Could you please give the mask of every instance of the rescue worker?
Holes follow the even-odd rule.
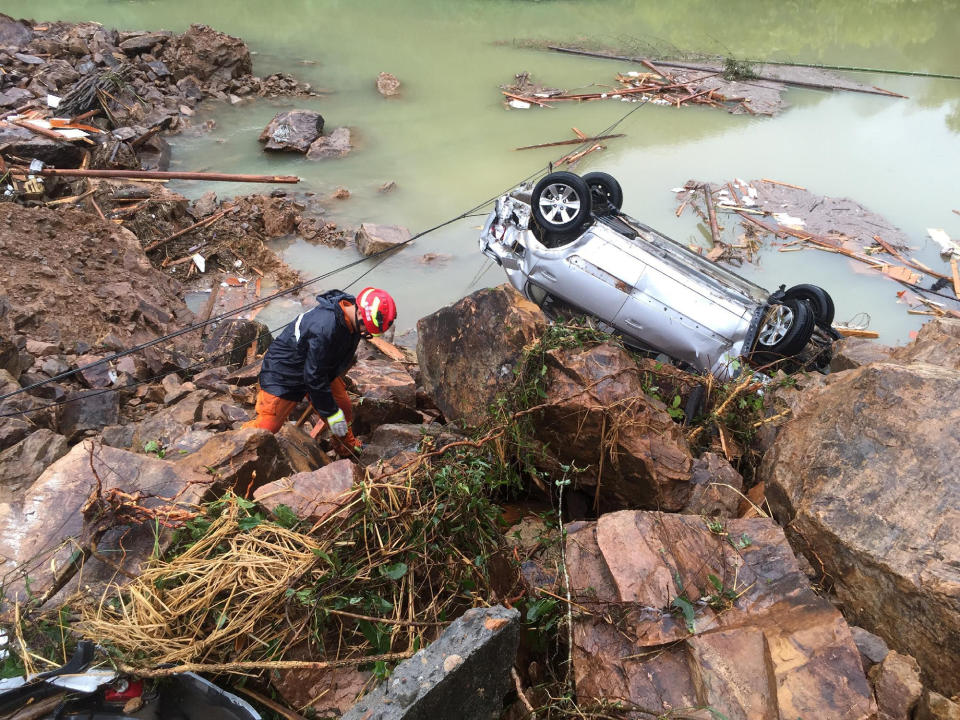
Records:
[[[396,319],[396,307],[391,295],[380,289],[367,287],[355,297],[339,290],[332,290],[317,296],[317,306],[299,315],[272,343],[263,358],[256,404],[256,417],[244,425],[278,432],[295,406],[306,396],[325,423],[315,426],[314,438],[326,425],[335,437],[334,448],[341,457],[360,450],[361,445],[351,431],[352,409],[342,376],[350,366],[361,338],[379,335],[388,330]]]

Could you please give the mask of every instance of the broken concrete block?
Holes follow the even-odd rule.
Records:
[[[436,641],[399,665],[386,683],[368,695],[343,716],[343,720],[437,720],[441,718],[456,718],[460,720],[495,720],[501,716],[503,698],[510,684],[510,670],[514,662],[519,640],[520,615],[517,610],[496,607],[471,609],[450,625]]]

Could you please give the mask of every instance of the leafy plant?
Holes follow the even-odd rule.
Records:
[[[696,632],[695,623],[695,607],[688,599],[682,596],[678,596],[671,601],[671,609],[676,613],[680,614],[684,619],[688,631],[692,634]]]
[[[161,459],[165,457],[166,452],[162,445],[156,440],[150,440],[144,443],[143,449],[145,453],[152,454]]]

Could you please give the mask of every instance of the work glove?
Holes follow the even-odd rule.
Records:
[[[326,420],[333,435],[339,438],[345,437],[349,429],[349,427],[342,409],[338,409],[336,413],[327,417]]]

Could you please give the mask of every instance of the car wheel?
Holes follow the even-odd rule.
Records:
[[[619,182],[612,176],[604,172],[590,172],[581,177],[587,184],[590,189],[595,207],[603,207],[606,203],[615,210],[620,210],[623,203],[623,193]]]
[[[576,228],[584,222],[590,215],[592,208],[589,188],[582,178],[574,173],[560,171],[549,174],[539,181],[534,188],[531,198],[532,211],[534,219],[544,230],[552,232],[562,232]]]
[[[813,311],[816,323],[828,327],[833,323],[835,312],[834,303],[830,295],[825,290],[818,286],[810,284],[801,284],[792,287],[785,291],[784,298],[796,298],[807,302]]]
[[[815,326],[814,314],[807,302],[794,298],[785,298],[782,302],[771,305],[758,332],[754,359],[764,363],[773,362],[792,356],[804,348],[812,336]]]

